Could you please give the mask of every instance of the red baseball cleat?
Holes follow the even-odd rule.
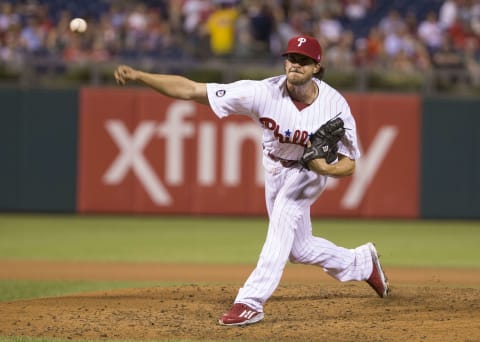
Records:
[[[230,310],[230,311],[222,315],[222,316],[219,320],[219,325],[234,326],[239,326],[251,324],[258,322],[264,318],[263,312],[259,312],[253,309],[245,304],[239,303],[235,303]]]
[[[378,296],[382,298],[387,297],[390,291],[388,281],[382,268],[379,259],[378,254],[375,247],[373,243],[368,243],[368,246],[371,252],[373,267],[372,272],[370,276],[366,281],[375,291],[378,295]]]

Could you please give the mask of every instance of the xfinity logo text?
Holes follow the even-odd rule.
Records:
[[[223,142],[217,141],[217,125],[207,121],[203,122],[196,128],[193,122],[188,120],[195,115],[195,107],[191,102],[177,101],[167,109],[165,121],[161,122],[147,120],[139,122],[135,129],[131,133],[123,121],[114,119],[105,121],[105,129],[118,149],[119,153],[105,172],[102,179],[105,185],[117,185],[122,183],[128,172],[132,171],[154,203],[160,206],[167,206],[174,202],[166,186],[179,186],[184,183],[186,167],[196,167],[196,171],[198,185],[205,186],[212,186],[218,181],[216,173],[216,165],[217,161],[216,148],[219,143],[224,148],[221,157],[223,170],[220,181],[227,186],[237,186],[241,184],[241,148],[246,141],[253,141],[254,146],[258,148],[256,161],[251,161],[251,165],[256,165],[256,182],[258,186],[263,186],[263,172],[261,146],[261,131],[255,123],[229,123],[224,126]],[[164,179],[160,179],[159,172],[155,170],[145,156],[144,152],[149,143],[156,139],[163,139],[165,143],[165,155],[162,161],[164,175]],[[185,165],[185,160],[192,161],[197,160],[197,165]],[[189,146],[185,145],[189,139]]]
[[[106,132],[118,151],[104,172],[102,178],[103,183],[108,186],[116,186],[122,183],[131,171],[156,206],[169,206],[175,202],[169,189],[182,186],[186,181],[186,170],[194,169],[196,185],[204,187],[218,186],[233,187],[242,186],[242,164],[248,163],[255,173],[255,186],[264,187],[264,172],[262,164],[262,155],[261,128],[253,122],[225,122],[222,126],[214,116],[211,120],[195,121],[195,105],[185,101],[177,101],[167,107],[164,121],[146,120],[138,122],[134,128],[129,128],[125,122],[119,119],[111,119],[104,122]],[[362,158],[357,161],[356,171],[342,197],[340,206],[345,209],[353,209],[358,208],[369,187],[390,150],[399,132],[395,126],[381,126],[377,132],[368,149],[363,151]],[[147,158],[145,152],[149,145],[159,139],[163,142],[164,151],[156,157],[155,163]],[[242,150],[246,143],[255,147],[254,160],[242,161]],[[326,189],[335,188],[338,180],[331,178]]]

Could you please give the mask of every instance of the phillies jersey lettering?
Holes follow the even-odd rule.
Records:
[[[292,133],[289,129],[282,131],[279,125],[273,119],[269,118],[265,118],[261,117],[259,121],[261,122],[264,128],[270,130],[274,132],[274,136],[282,143],[298,144],[306,147],[307,139],[310,135],[307,131],[301,131],[297,129]],[[282,133],[279,132],[284,132]]]

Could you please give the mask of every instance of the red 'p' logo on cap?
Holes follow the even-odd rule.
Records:
[[[298,41],[298,45],[296,46],[301,47],[301,45],[307,42],[306,38],[302,37],[300,37],[296,40]]]
[[[312,58],[315,62],[319,63],[321,59],[322,54],[322,50],[320,45],[316,38],[306,35],[302,35],[300,36],[295,36],[289,40],[286,52],[283,53],[283,57],[284,56],[291,53],[295,53],[303,55]]]

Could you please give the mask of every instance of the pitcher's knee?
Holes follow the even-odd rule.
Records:
[[[289,259],[291,263],[295,263],[299,264],[303,263],[307,263],[308,259],[308,254],[310,253],[305,253],[304,251],[300,252],[296,250],[292,250],[292,251],[289,256]]]

